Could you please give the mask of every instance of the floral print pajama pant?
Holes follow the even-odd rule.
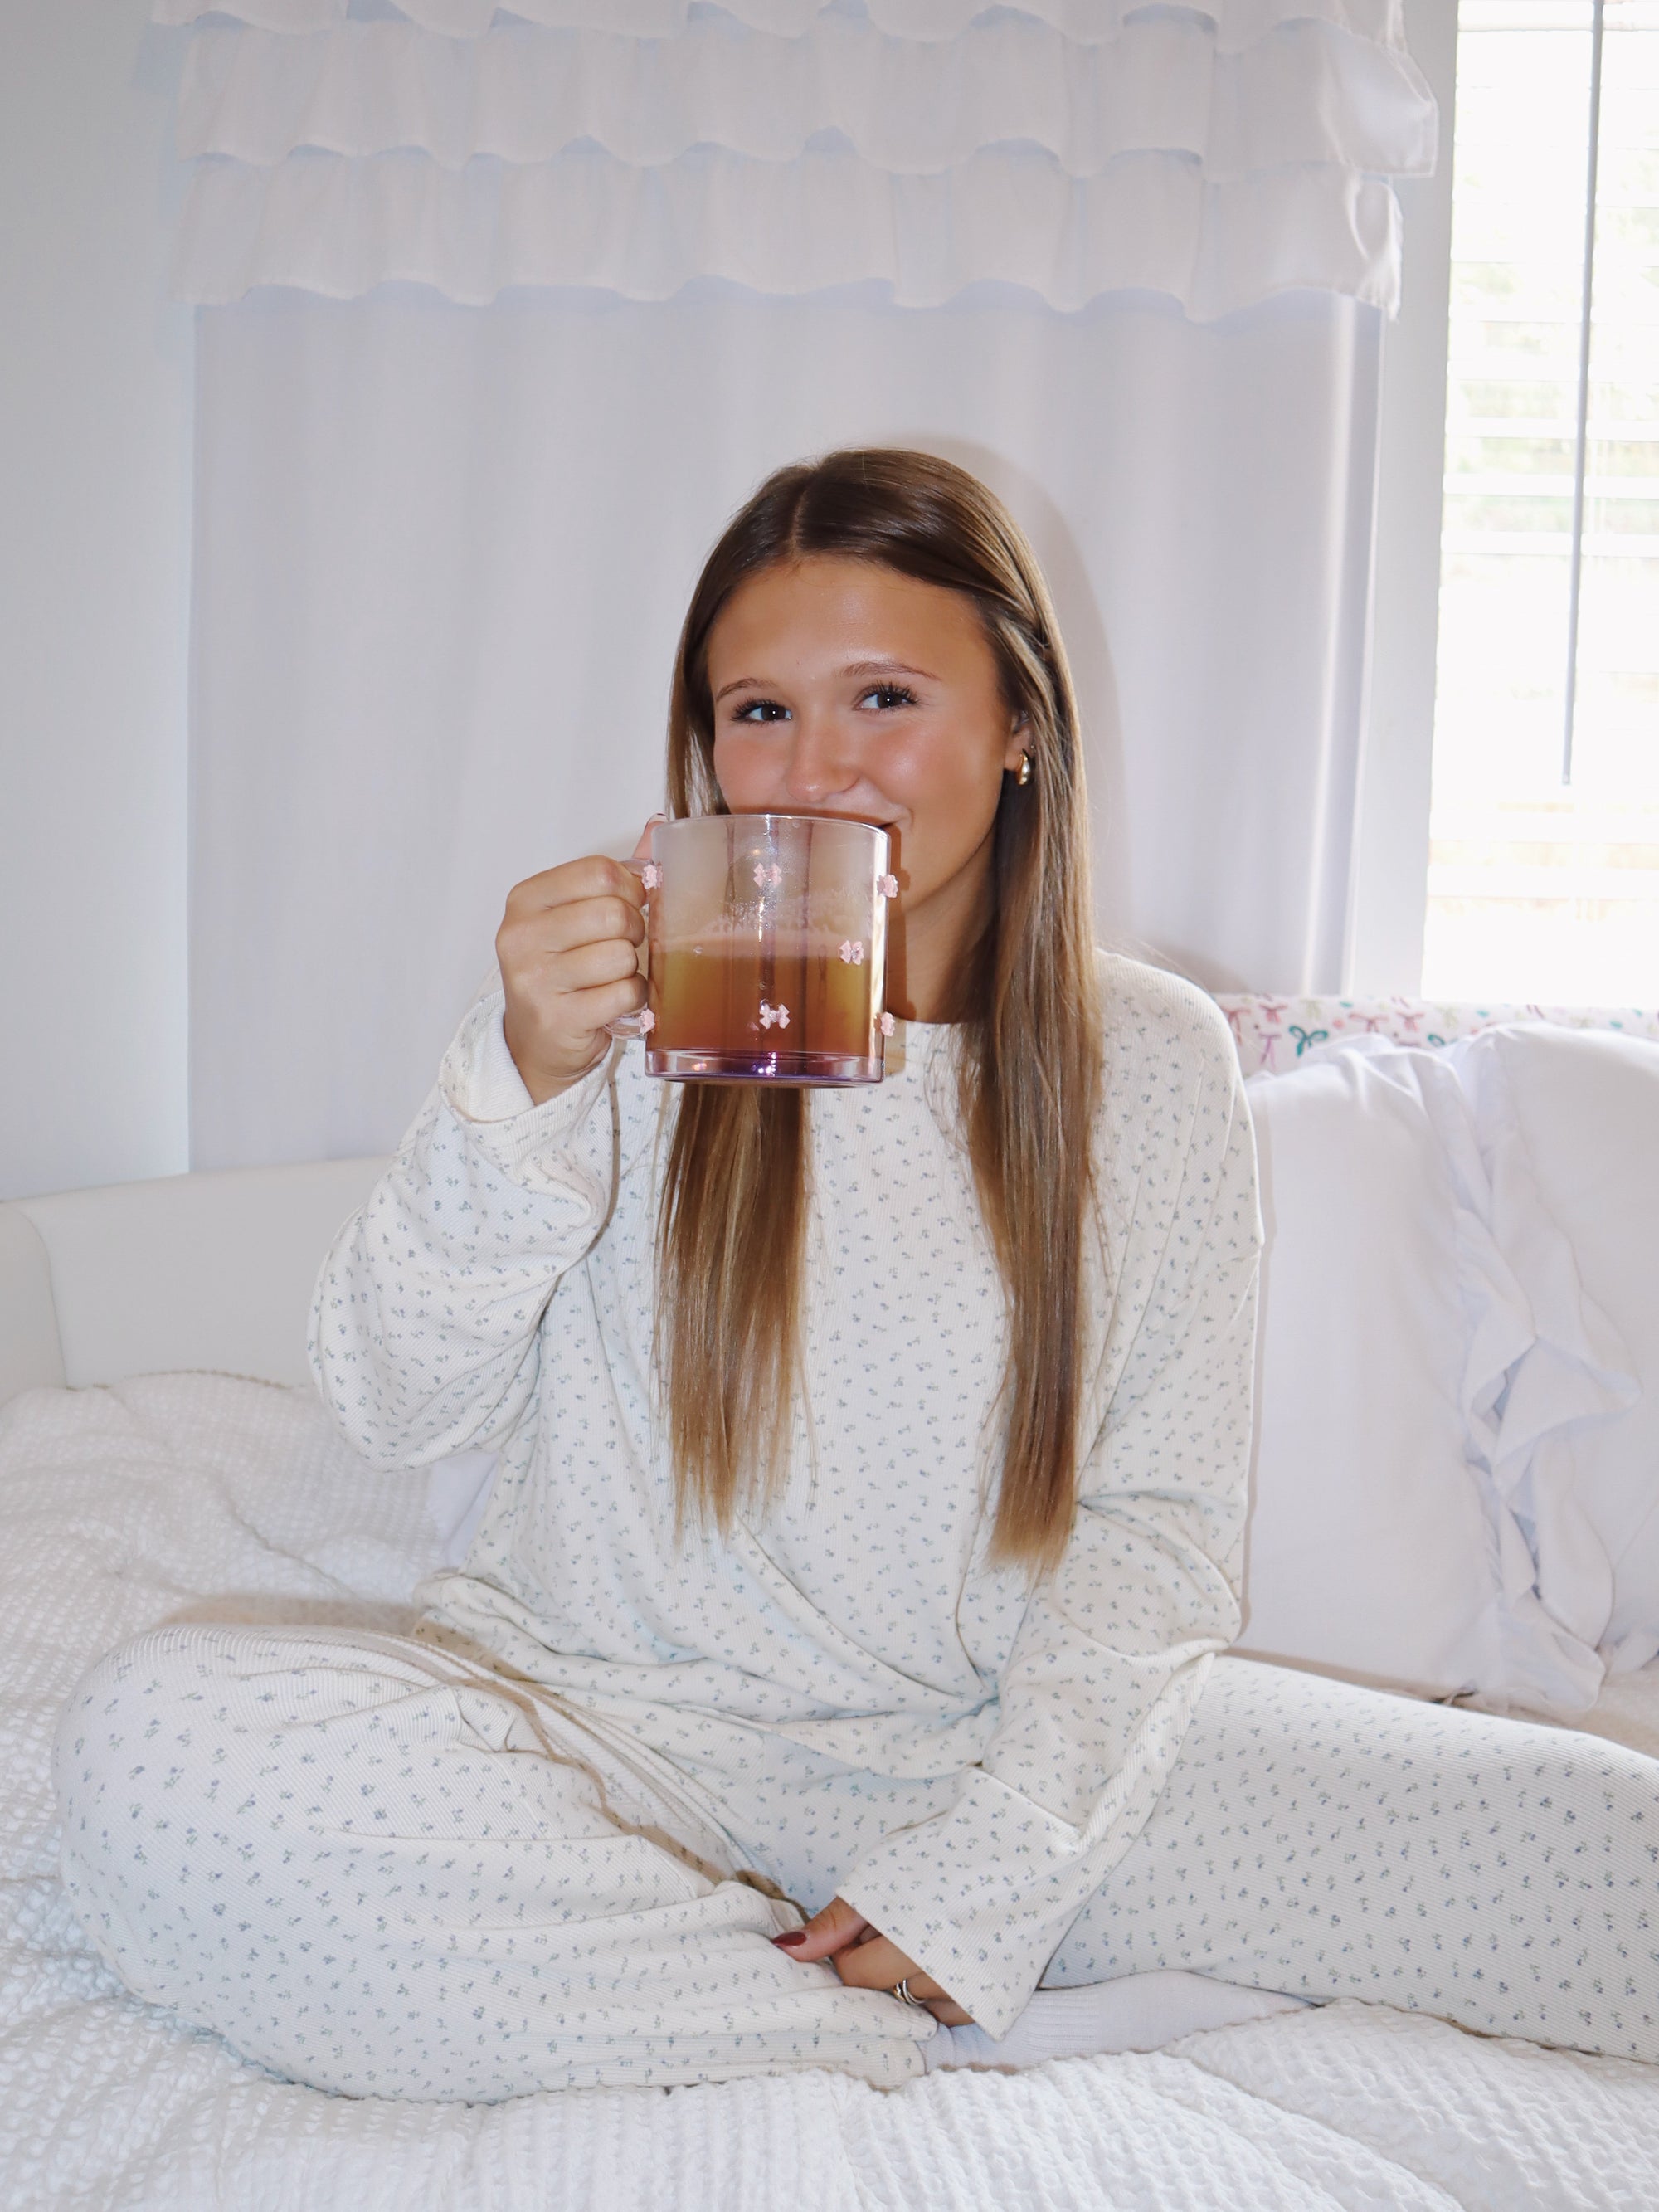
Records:
[[[778,1882],[665,1761],[542,1691],[422,1641],[367,1630],[193,1624],[149,1630],[100,1659],[64,1705],[54,1750],[64,1884],[89,1938],[130,1988],[285,2077],[346,2094],[487,2101],[550,2087],[690,2082],[818,2066],[895,2084],[917,2074],[932,2020],[884,1993],[846,1990],[829,1966],[801,1966],[768,1940],[798,1921]],[[1069,1987],[1170,1966],[1315,1999],[1353,1996],[1565,2047],[1659,2060],[1659,1761],[1587,1735],[1423,1704],[1232,1657],[1216,1661],[1171,1776],[1142,1831],[1063,1937],[1043,1984]]]

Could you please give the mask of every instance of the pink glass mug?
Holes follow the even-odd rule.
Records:
[[[775,1082],[796,1085],[850,1085],[882,1080],[884,1041],[894,1024],[884,1005],[887,901],[896,894],[886,830],[841,817],[763,814],[717,814],[657,823],[643,876],[647,897],[647,1006],[610,1025],[615,1036],[643,1037],[647,1073],[674,1080]]]

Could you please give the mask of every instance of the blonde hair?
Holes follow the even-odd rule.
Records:
[[[675,816],[727,811],[713,771],[714,718],[706,662],[711,627],[738,585],[763,569],[817,554],[855,557],[966,595],[984,623],[1009,710],[1021,714],[1035,772],[1026,786],[1006,775],[994,825],[989,911],[960,969],[958,1102],[978,1198],[1005,1289],[1008,1345],[999,1403],[1003,1440],[991,1556],[1041,1573],[1063,1553],[1074,1514],[1080,1413],[1085,1393],[1085,1243],[1095,1198],[1091,1138],[1101,1089],[1103,1020],[1092,932],[1085,779],[1073,689],[1047,587],[1025,537],[990,490],[964,470],[918,452],[843,451],[775,472],[733,519],[706,562],[682,627],[667,732],[669,806]],[[807,1190],[806,1103],[799,1088],[694,1084],[681,1086],[660,1201],[655,1340],[681,1507],[728,1529],[740,1504],[769,1495],[786,1458],[797,1387]]]

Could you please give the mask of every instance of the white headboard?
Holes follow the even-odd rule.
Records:
[[[27,1387],[107,1382],[137,1373],[204,1368],[285,1383],[307,1382],[306,1324],[319,1267],[336,1231],[366,1197],[386,1163],[376,1158],[284,1167],[204,1172],[0,1204],[0,1404]]]

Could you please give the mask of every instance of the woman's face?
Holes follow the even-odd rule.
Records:
[[[904,576],[874,562],[836,556],[813,556],[760,572],[733,592],[708,634],[708,671],[714,716],[714,772],[732,811],[834,814],[890,828],[913,968],[932,912],[969,904],[983,882],[1004,773],[1019,767],[1022,731],[1001,696],[995,660],[975,606],[963,594]]]

